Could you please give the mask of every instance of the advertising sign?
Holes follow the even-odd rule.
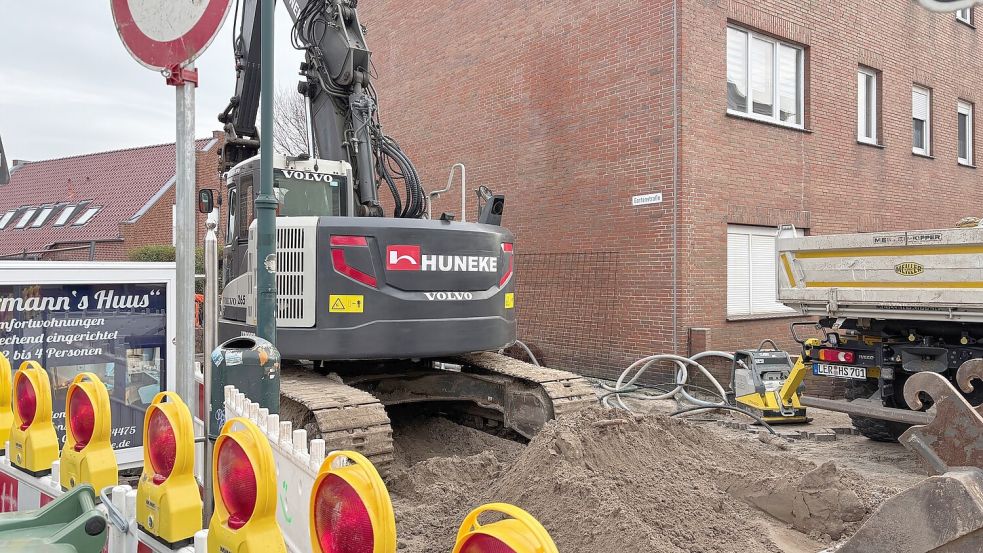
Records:
[[[145,411],[158,391],[174,388],[174,360],[172,295],[175,274],[172,264],[38,262],[0,262],[0,348],[15,370],[25,360],[37,360],[48,372],[52,387],[54,420],[61,444],[65,441],[65,398],[69,385],[78,373],[93,372],[107,385],[110,397],[112,424],[112,444],[121,466],[142,460],[142,427]]]

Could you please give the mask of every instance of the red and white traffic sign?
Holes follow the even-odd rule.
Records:
[[[156,70],[169,69],[194,60],[207,48],[221,27],[229,10],[232,0],[111,0],[112,12],[119,35],[130,54],[145,67]]]

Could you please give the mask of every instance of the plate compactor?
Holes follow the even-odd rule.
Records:
[[[789,354],[774,347],[769,350],[763,349],[763,345],[757,349],[737,351],[734,356],[728,401],[733,405],[748,410],[769,424],[784,423],[805,423],[810,421],[806,416],[806,408],[800,404],[801,385],[807,371],[800,358],[794,362]]]

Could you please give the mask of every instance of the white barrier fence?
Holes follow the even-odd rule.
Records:
[[[277,517],[289,552],[306,553],[311,550],[309,515],[310,496],[315,479],[326,454],[324,440],[312,440],[308,450],[307,433],[304,429],[294,430],[289,421],[280,421],[278,416],[252,402],[232,386],[225,388],[225,411],[227,419],[239,417],[248,419],[262,429],[270,444],[277,468],[278,494]],[[116,486],[111,493],[111,503],[128,524],[125,533],[110,522],[107,553],[206,553],[208,530],[202,530],[195,535],[193,545],[173,550],[138,529],[136,521],[137,491],[129,486]],[[0,512],[38,509],[63,494],[59,482],[60,463],[55,461],[48,476],[34,477],[12,466],[7,456],[0,456]],[[196,465],[210,467],[210,463],[200,458],[202,448],[196,448]],[[100,504],[99,509],[106,512],[106,507]]]

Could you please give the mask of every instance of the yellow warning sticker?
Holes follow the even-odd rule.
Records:
[[[506,309],[510,309],[514,308],[514,293],[506,293],[504,303],[505,301],[505,307]]]
[[[363,313],[364,309],[364,295],[335,295],[331,294],[329,298],[330,309],[328,310],[332,313]]]

